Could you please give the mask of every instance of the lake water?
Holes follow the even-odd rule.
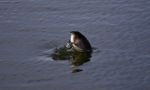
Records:
[[[123,1],[115,0],[0,0],[0,90],[150,90],[150,0],[121,0]],[[84,71],[76,73],[71,73],[71,69],[70,65],[68,61],[55,61],[49,56],[53,51],[56,47],[60,47],[66,44],[70,36],[69,32],[75,30],[79,31],[87,37],[93,47],[97,49],[93,53],[90,61],[80,66],[80,68]]]

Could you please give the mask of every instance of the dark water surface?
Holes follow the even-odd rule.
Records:
[[[150,90],[150,1],[148,0],[78,0],[0,0],[0,90]],[[73,30],[77,30],[81,32],[88,38],[92,45],[92,46],[97,48],[92,55],[91,61],[84,64],[80,67],[84,71],[77,73],[71,73],[71,68],[68,61],[53,61],[48,55],[52,52],[54,48],[59,47],[63,45],[68,41],[69,37],[69,31]]]

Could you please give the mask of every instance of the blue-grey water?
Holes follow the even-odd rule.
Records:
[[[150,0],[0,0],[0,90],[150,90]],[[84,71],[76,73],[71,73],[71,69],[68,61],[53,61],[51,57],[47,56],[52,52],[54,48],[63,46],[67,42],[69,38],[69,31],[77,30],[84,34],[88,39],[92,45],[92,46],[96,48],[92,55],[91,61],[88,62],[79,67]]]

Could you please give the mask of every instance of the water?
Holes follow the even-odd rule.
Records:
[[[0,3],[0,89],[3,90],[72,90],[139,90],[150,90],[150,52],[150,24],[150,11],[149,13],[150,7],[150,1],[146,0],[126,0],[122,1],[110,0],[91,0],[93,1],[85,0],[1,0]],[[53,61],[48,55],[52,52],[54,48],[63,46],[68,41],[69,37],[69,32],[73,30],[77,30],[83,33],[89,40],[92,46],[96,48],[95,52],[92,55],[91,61],[84,64],[80,67],[84,71],[77,73],[71,73],[71,69],[68,61]]]

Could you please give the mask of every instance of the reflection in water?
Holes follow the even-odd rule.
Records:
[[[72,72],[73,73],[79,72],[83,70],[81,69],[79,69],[78,66],[79,66],[89,61],[90,61],[91,53],[92,52],[82,52],[76,51],[72,49],[68,48],[64,46],[65,47],[57,48],[53,51],[55,52],[51,54],[51,57],[55,60],[69,60],[71,66]]]
[[[83,70],[79,69],[78,70],[78,66],[79,66],[89,61],[90,61],[91,53],[85,52],[78,52],[76,51],[72,53],[71,53],[70,57],[71,55],[69,62],[70,60],[71,68],[72,66],[72,71],[73,73],[78,72]]]

